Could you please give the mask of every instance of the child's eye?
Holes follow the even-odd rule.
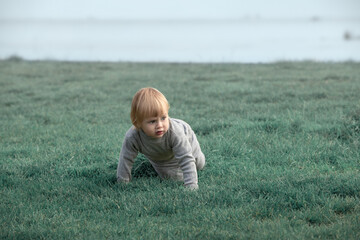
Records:
[[[161,118],[161,120],[165,120],[167,118],[165,116]]]

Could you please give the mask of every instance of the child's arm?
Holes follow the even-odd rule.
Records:
[[[191,189],[197,189],[198,187],[198,179],[196,166],[195,161],[195,159],[192,153],[192,149],[190,144],[188,140],[184,137],[177,138],[174,142],[173,149],[173,153],[174,151],[175,158],[179,159],[179,164],[181,169],[183,173],[184,183],[185,187],[187,187]]]
[[[131,172],[135,157],[137,156],[138,152],[135,142],[127,135],[125,137],[120,154],[119,161],[117,169],[117,181],[120,182],[129,182],[131,179]]]

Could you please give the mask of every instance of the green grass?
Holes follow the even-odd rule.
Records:
[[[0,238],[11,239],[360,239],[360,63],[279,62],[272,64],[200,64],[33,62],[0,60],[0,172]],[[116,183],[116,168],[123,137],[130,124],[129,113],[132,96],[140,87],[154,86],[165,94],[171,105],[170,116],[187,121],[194,128],[207,159],[207,166],[199,174],[199,191],[186,191],[181,183],[161,180],[156,176],[143,156],[139,156],[134,167],[134,180],[126,185]]]

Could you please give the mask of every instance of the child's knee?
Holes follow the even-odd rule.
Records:
[[[206,163],[204,154],[202,153],[201,152],[200,156],[195,159],[196,161],[196,166],[197,170],[202,170],[205,166]]]

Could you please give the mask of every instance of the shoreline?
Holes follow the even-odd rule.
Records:
[[[210,65],[219,65],[223,64],[225,65],[234,64],[253,65],[260,64],[264,65],[266,64],[291,63],[325,63],[329,64],[348,63],[360,63],[360,60],[351,60],[353,59],[339,61],[327,60],[329,61],[307,59],[301,60],[284,60],[251,62],[205,62],[187,61],[189,62],[181,61],[129,61],[125,60],[113,61],[107,61],[97,60],[99,61],[91,60],[69,60],[47,59],[25,59],[19,56],[14,55],[7,58],[0,58],[0,62],[36,62],[43,63],[41,62],[76,63],[87,63],[91,64],[98,63],[115,64],[119,63],[142,64],[182,64],[205,65],[209,64]]]

